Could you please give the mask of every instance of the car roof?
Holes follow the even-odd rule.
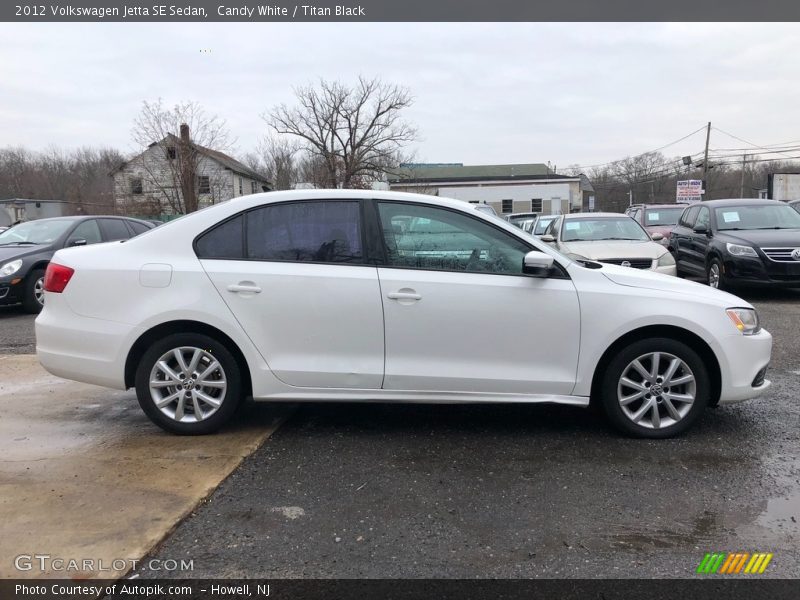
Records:
[[[646,209],[653,208],[679,208],[683,209],[689,204],[685,202],[678,202],[674,203],[665,203],[643,204],[635,204],[628,208],[642,208]]]
[[[737,199],[718,199],[702,201],[693,203],[691,206],[704,205],[711,207],[727,207],[740,206],[763,205],[782,205],[786,203],[776,200],[754,198],[739,198]]]
[[[591,218],[621,218],[619,217],[631,218],[622,213],[604,212],[594,212],[592,213],[574,213],[563,215],[565,219],[584,218],[590,217]]]

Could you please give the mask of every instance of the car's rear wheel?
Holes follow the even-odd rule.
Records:
[[[611,361],[604,376],[602,386],[602,403],[609,421],[619,430],[629,435],[646,438],[666,438],[682,433],[691,426],[702,413],[709,401],[710,387],[708,372],[701,358],[687,344],[668,338],[652,338],[633,343],[618,353]]]
[[[241,381],[239,365],[226,346],[205,334],[172,334],[154,343],[143,355],[137,368],[135,381],[138,400],[143,410],[154,423],[169,432],[188,435],[196,435],[212,433],[224,425],[234,413],[241,400]]]
[[[33,314],[39,313],[42,309],[44,305],[44,280],[45,270],[37,269],[30,272],[25,281],[23,296],[23,309],[27,312]]]

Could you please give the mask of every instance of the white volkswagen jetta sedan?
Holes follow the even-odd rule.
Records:
[[[736,296],[673,277],[611,265],[573,261],[511,225],[481,213],[461,201],[398,193],[344,190],[306,190],[251,195],[216,205],[121,242],[57,251],[45,275],[45,308],[36,321],[37,350],[42,366],[57,376],[124,390],[134,386],[143,411],[159,426],[174,433],[201,434],[215,431],[229,419],[245,396],[264,401],[544,402],[583,406],[599,402],[613,425],[629,435],[661,439],[684,431],[708,406],[754,398],[770,386],[764,375],[771,356],[771,335],[761,328],[754,308]]]

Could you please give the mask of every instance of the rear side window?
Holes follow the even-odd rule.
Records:
[[[251,211],[247,215],[246,233],[248,258],[256,260],[338,263],[361,263],[363,258],[361,235],[360,205],[358,201],[306,201],[268,205]]]
[[[196,241],[196,252],[199,258],[233,259],[243,259],[243,214],[235,217],[224,222],[203,234]]]
[[[100,222],[104,235],[105,241],[112,241],[128,239],[132,236],[125,223],[125,222],[119,219],[102,219]]]
[[[147,226],[141,223],[134,221],[127,221],[128,224],[133,231],[135,236],[145,232],[149,230]]]

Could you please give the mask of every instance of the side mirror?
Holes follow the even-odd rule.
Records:
[[[548,234],[540,236],[540,240],[543,242],[548,243],[553,243],[556,241],[554,237],[555,236],[549,235],[551,234]]]
[[[706,226],[702,225],[697,225],[693,227],[693,231],[696,233],[701,234],[707,233],[708,230],[707,230]]]
[[[660,241],[664,239],[664,235],[658,232],[655,232],[650,236],[653,241]]]
[[[87,245],[87,239],[78,238],[76,239],[70,239],[67,245],[69,247],[79,246],[83,246]]]
[[[523,263],[523,273],[540,277],[547,277],[554,263],[553,257],[545,253],[538,251],[531,251],[524,256]]]

